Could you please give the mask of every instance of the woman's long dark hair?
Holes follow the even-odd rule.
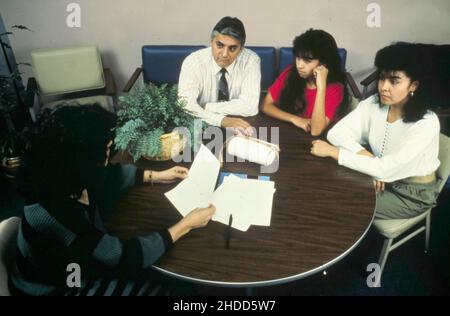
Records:
[[[106,157],[107,143],[114,138],[113,129],[115,125],[116,116],[97,105],[84,105],[82,106],[66,106],[59,108],[53,112],[48,111],[43,114],[34,133],[31,137],[30,144],[24,156],[24,162],[20,176],[21,189],[27,194],[29,198],[44,205],[57,200],[67,199],[71,196],[75,198],[80,197],[82,190],[95,182],[95,178],[103,168]]]
[[[295,57],[317,59],[328,68],[327,84],[332,83],[341,83],[344,88],[344,96],[337,113],[341,116],[346,113],[350,102],[346,85],[345,74],[340,65],[340,59],[336,42],[330,34],[322,30],[318,30],[310,29],[293,40],[293,52]],[[289,73],[280,97],[280,107],[284,110],[291,113],[296,114],[303,112],[306,108],[305,95],[305,91],[307,80],[299,76],[294,60],[293,66]]]
[[[408,99],[403,109],[403,121],[406,123],[411,122],[415,122],[423,118],[423,117],[431,106],[426,100],[423,78],[424,75],[422,66],[423,62],[420,60],[420,56],[417,44],[402,43],[398,43],[386,47],[377,52],[375,62],[380,78],[384,78],[388,77],[397,71],[403,71],[411,80],[411,82],[418,81],[419,85],[414,94],[414,96],[408,96]],[[381,102],[379,106],[383,106]]]

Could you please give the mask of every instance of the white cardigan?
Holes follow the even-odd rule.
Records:
[[[344,166],[369,175],[382,182],[392,182],[413,176],[422,176],[430,174],[438,169],[440,162],[438,158],[440,125],[438,117],[431,110],[421,119],[414,123],[405,123],[400,119],[392,123],[387,122],[389,106],[380,106],[378,95],[374,95],[361,102],[358,107],[339,122],[329,131],[327,138],[332,144],[340,148],[338,163]],[[365,148],[360,144],[369,144],[372,152],[376,157],[373,158],[356,154]]]

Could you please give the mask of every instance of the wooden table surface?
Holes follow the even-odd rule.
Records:
[[[248,287],[277,284],[296,280],[327,268],[347,255],[362,239],[370,227],[374,215],[375,195],[370,177],[340,166],[334,160],[315,157],[310,154],[311,142],[314,138],[290,124],[274,120],[262,114],[246,119],[254,126],[279,126],[280,159],[278,172],[269,175],[275,183],[275,191],[270,227],[252,226],[246,233],[232,229],[230,249],[225,248],[226,225],[211,221],[207,227],[193,230],[178,241],[154,266],[157,270],[182,279],[205,284],[238,287]],[[173,188],[177,184],[156,184],[133,188],[120,200],[117,214],[106,224],[110,231],[123,238],[127,238],[166,228],[177,222],[182,217],[163,194]],[[225,163],[221,171],[244,173],[254,176],[260,175],[260,166],[252,163]],[[153,162],[140,160],[136,165],[158,170],[173,166],[173,162]],[[126,160],[123,155],[119,160]]]

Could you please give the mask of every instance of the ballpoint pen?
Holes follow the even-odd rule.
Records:
[[[231,215],[230,213],[228,227],[227,226],[226,242],[226,248],[229,249],[230,243],[231,231],[231,227],[233,219],[232,213]]]

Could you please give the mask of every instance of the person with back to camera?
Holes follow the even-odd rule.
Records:
[[[103,224],[102,214],[110,214],[118,195],[127,188],[147,183],[170,182],[188,177],[188,169],[178,166],[163,171],[141,170],[132,165],[109,164],[109,157],[114,137],[115,115],[97,105],[65,106],[42,118],[24,157],[24,165],[21,175],[23,187],[35,203],[24,207],[21,227],[18,235],[15,265],[9,282],[12,294],[21,295],[62,295],[76,291],[82,291],[90,280],[118,278],[125,281],[143,271],[149,271],[152,264],[172,247],[173,243],[193,229],[205,226],[211,218],[215,210],[214,206],[195,209],[170,228],[140,236],[123,241],[107,232]],[[68,288],[66,281],[68,274],[66,269],[69,263],[77,263],[80,267],[83,280],[82,288]]]

